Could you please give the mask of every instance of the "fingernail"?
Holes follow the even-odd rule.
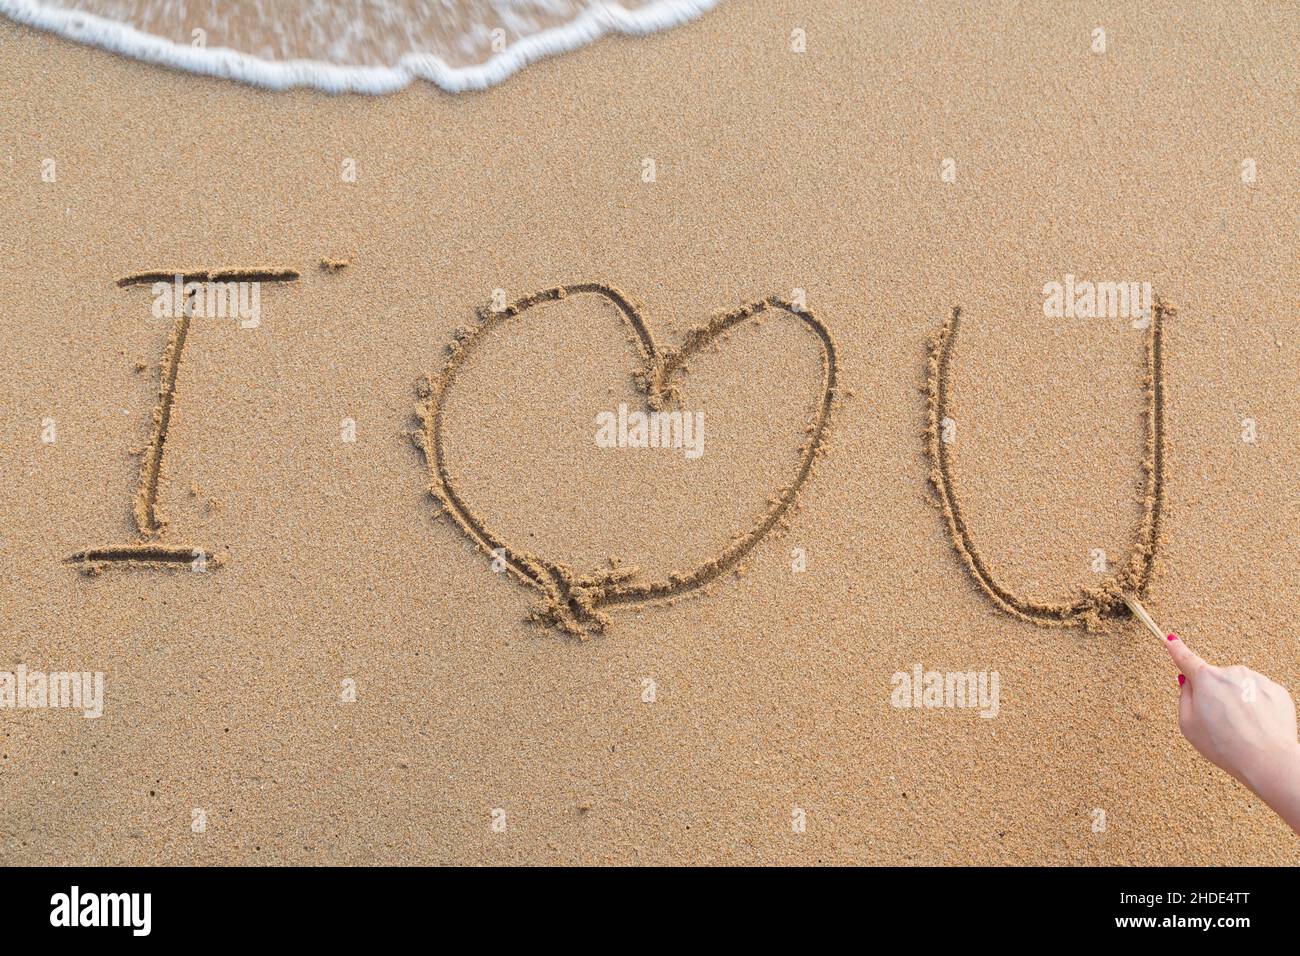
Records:
[[[1185,681],[1185,675],[1179,673],[1178,678],[1178,683],[1180,687],[1184,685]]]
[[[1178,640],[1178,636],[1172,633],[1167,635],[1167,641],[1171,641]]]

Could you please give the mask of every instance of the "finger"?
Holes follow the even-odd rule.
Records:
[[[1192,720],[1193,700],[1194,693],[1191,682],[1186,680],[1185,675],[1179,674],[1179,680],[1184,682],[1179,686],[1178,713],[1179,726],[1185,737]]]
[[[1174,634],[1170,634],[1167,638],[1166,646],[1173,661],[1189,682],[1195,681],[1196,674],[1208,665],[1202,658],[1185,645],[1185,643]]]

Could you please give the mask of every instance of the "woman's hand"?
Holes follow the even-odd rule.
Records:
[[[1300,834],[1300,745],[1297,741],[1296,707],[1288,691],[1265,676],[1243,666],[1219,667],[1207,663],[1174,635],[1168,635],[1167,648],[1180,672],[1179,726],[1185,737],[1201,754],[1251,789]]]

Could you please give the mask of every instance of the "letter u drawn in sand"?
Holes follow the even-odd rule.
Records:
[[[718,315],[687,332],[680,347],[661,351],[636,307],[620,291],[601,283],[577,283],[536,292],[496,312],[481,307],[477,312],[478,325],[458,333],[443,370],[421,385],[419,415],[423,427],[413,435],[424,454],[431,478],[429,491],[455,523],[484,553],[499,556],[512,576],[542,593],[530,616],[533,621],[581,638],[605,630],[610,620],[602,609],[673,598],[706,586],[738,566],[741,561],[790,512],[824,448],[837,393],[838,366],[835,344],[826,326],[811,313],[773,296]],[[458,372],[486,334],[522,317],[537,305],[579,295],[599,296],[612,304],[631,333],[640,366],[634,377],[650,410],[658,410],[677,399],[677,383],[686,371],[686,361],[727,331],[769,313],[799,321],[814,333],[821,350],[821,388],[790,483],[771,498],[765,511],[749,527],[734,535],[719,553],[697,565],[656,580],[641,580],[637,570],[615,567],[582,574],[567,565],[520,550],[507,542],[466,502],[448,468],[443,430],[444,399]]]
[[[1021,619],[1047,626],[1080,626],[1098,630],[1105,620],[1123,618],[1130,614],[1122,596],[1126,593],[1145,598],[1161,537],[1161,521],[1165,498],[1165,396],[1163,358],[1164,323],[1175,311],[1157,298],[1146,330],[1145,419],[1144,496],[1135,547],[1124,564],[1099,586],[1080,590],[1073,599],[1059,603],[1038,602],[1018,595],[996,579],[974,541],[954,487],[950,445],[942,437],[942,422],[949,417],[949,387],[952,352],[960,321],[960,308],[956,308],[930,341],[927,384],[928,404],[927,450],[930,463],[930,481],[937,493],[954,547],[976,584],[1001,609]]]

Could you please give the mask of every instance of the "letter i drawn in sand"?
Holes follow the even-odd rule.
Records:
[[[290,282],[298,280],[298,271],[282,268],[238,268],[217,270],[156,270],[134,273],[116,280],[119,288],[175,282],[184,292],[162,359],[157,404],[154,408],[151,441],[145,453],[132,514],[140,539],[128,544],[89,548],[68,556],[63,563],[77,566],[86,573],[96,574],[111,564],[159,569],[186,566],[202,571],[221,563],[204,548],[191,545],[172,545],[161,541],[167,522],[159,513],[158,501],[165,451],[184,351],[195,312],[195,297],[202,285],[196,288],[193,284],[251,282]]]
[[[949,388],[952,353],[961,315],[961,308],[954,308],[949,318],[932,338],[927,369],[928,425],[926,433],[931,483],[937,493],[953,546],[975,583],[1000,609],[1018,618],[1046,626],[1083,626],[1090,630],[1102,629],[1104,621],[1121,619],[1131,614],[1158,635],[1159,630],[1141,607],[1140,601],[1146,595],[1161,540],[1161,523],[1165,500],[1165,441],[1164,324],[1176,311],[1157,298],[1146,331],[1144,395],[1146,427],[1142,510],[1133,551],[1118,571],[1096,587],[1083,589],[1071,599],[1060,603],[1039,602],[1016,594],[997,580],[973,540],[961,503],[954,490],[951,450],[943,435],[943,422],[949,419]]]

